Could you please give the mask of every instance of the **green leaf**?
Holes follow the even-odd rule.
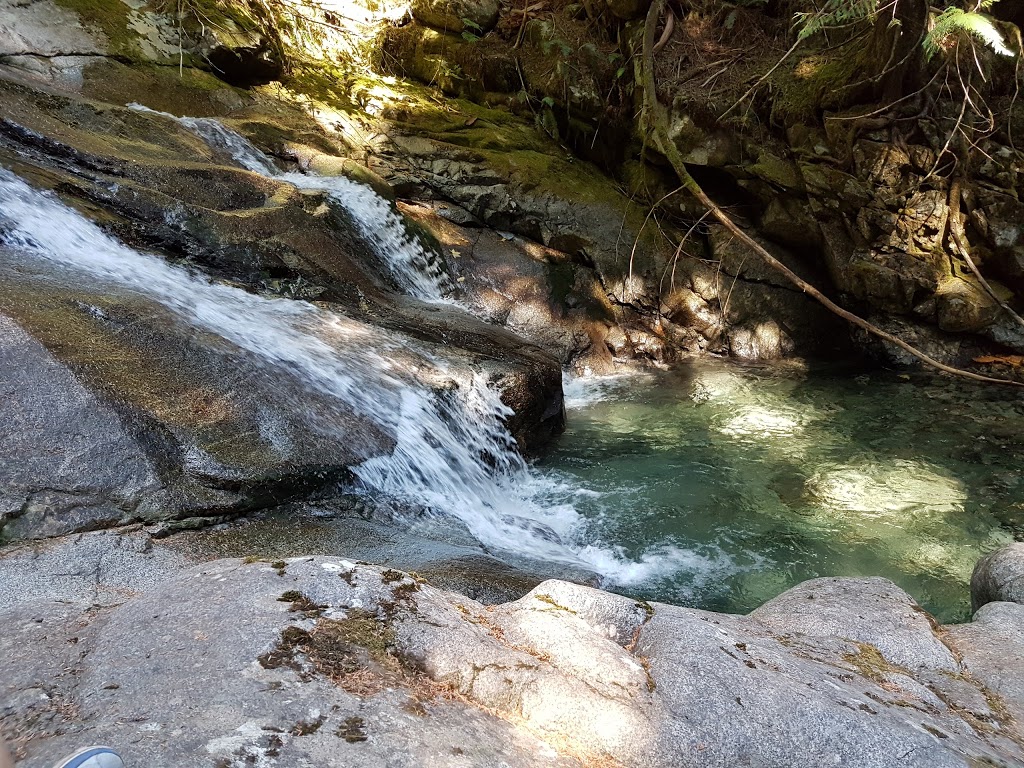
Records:
[[[469,18],[462,18],[461,21],[464,27],[473,30],[477,32],[483,32],[482,27]]]
[[[553,108],[555,106],[555,102],[553,98],[549,96],[545,96],[541,101],[541,103],[549,108]]]
[[[467,31],[463,31],[460,36],[466,41],[472,43],[479,41],[481,38],[471,32]]]
[[[1015,56],[1014,52],[1008,48],[991,18],[983,14],[975,12],[966,12],[959,8],[952,6],[947,8],[935,18],[934,25],[923,41],[923,47],[927,58],[930,59],[942,50],[943,45],[951,36],[961,32],[971,35],[1000,55]]]

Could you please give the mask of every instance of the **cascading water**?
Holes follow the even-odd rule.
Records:
[[[289,299],[260,297],[210,280],[123,245],[50,194],[36,190],[0,166],[0,257],[45,267],[47,274],[65,272],[79,282],[92,280],[110,293],[144,295],[159,302],[189,325],[224,338],[283,376],[295,376],[304,387],[333,398],[373,421],[396,441],[393,453],[368,460],[353,469],[367,489],[458,517],[482,543],[507,552],[591,569],[618,583],[640,582],[681,570],[706,571],[708,563],[690,552],[662,545],[636,560],[626,559],[614,548],[579,543],[586,537],[586,524],[571,502],[584,491],[551,473],[543,474],[523,462],[502,422],[509,410],[479,376],[455,392],[436,395],[425,382],[448,378],[444,361],[396,336],[312,304]]]
[[[299,188],[324,192],[347,211],[359,227],[364,238],[373,248],[401,289],[410,296],[428,301],[442,301],[452,288],[451,281],[439,259],[425,250],[407,230],[401,217],[392,209],[391,204],[368,186],[360,184],[342,176],[328,177],[297,172],[283,172],[276,168],[269,158],[239,134],[212,118],[180,117],[152,110],[137,104],[128,104],[129,108],[160,115],[175,120],[207,142],[212,148],[223,151],[244,168],[255,173],[287,182]]]

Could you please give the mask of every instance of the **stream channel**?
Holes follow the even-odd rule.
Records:
[[[587,575],[607,588],[639,597],[743,614],[798,582],[818,576],[882,576],[894,580],[944,623],[970,618],[968,580],[974,563],[985,552],[1024,536],[1021,474],[1024,403],[1012,393],[927,377],[792,365],[751,367],[713,360],[685,362],[672,371],[566,382],[568,429],[542,459],[530,466],[520,458],[501,421],[509,412],[484,379],[462,382],[459,398],[437,398],[430,383],[448,375],[446,362],[414,344],[319,305],[251,294],[122,245],[76,212],[0,168],[1,268],[22,280],[62,280],[94,285],[109,295],[156,302],[198,333],[217,336],[269,369],[338,404],[338,419],[357,412],[393,441],[394,449],[352,468],[364,495],[454,520],[491,555],[539,574],[530,564],[546,563]],[[445,278],[370,189],[351,182],[281,172],[242,138],[211,120],[181,119],[250,170],[331,193],[378,242],[380,254],[400,287],[425,301],[444,301]],[[286,522],[277,526],[282,550],[296,534]]]

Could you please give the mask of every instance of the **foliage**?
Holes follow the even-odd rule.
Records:
[[[929,9],[931,28],[923,39],[922,44],[926,58],[930,59],[950,47],[950,41],[962,34],[969,35],[1001,55],[1013,56],[1014,52],[1008,48],[991,18],[980,11],[990,9],[997,0],[981,0],[974,10],[966,10],[952,5],[939,12],[935,9]],[[822,8],[814,12],[797,13],[794,17],[794,24],[798,32],[798,41],[802,41],[827,30],[847,27],[863,21],[874,22],[882,9],[892,9],[892,20],[888,26],[900,26],[895,9],[900,0],[890,0],[881,9],[877,0],[827,0]]]
[[[483,33],[483,29],[471,19],[467,18],[462,18],[461,21],[465,29],[461,34],[462,38],[468,42],[476,42],[480,40]]]
[[[798,40],[804,40],[826,29],[841,27],[865,20],[873,20],[878,12],[878,0],[827,0],[822,8],[812,13],[797,13],[794,17],[794,24],[798,31]]]
[[[1015,53],[1007,47],[991,18],[979,12],[966,11],[951,5],[935,18],[933,26],[923,41],[926,57],[930,59],[947,47],[947,42],[959,33],[965,33],[974,37],[999,54],[1012,57]],[[992,4],[991,0],[981,7],[986,7]]]

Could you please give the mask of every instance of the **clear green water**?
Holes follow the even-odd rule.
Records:
[[[627,556],[639,558],[662,546],[677,547],[692,553],[683,565],[630,590],[645,597],[742,614],[804,579],[822,576],[885,576],[902,586],[942,622],[966,620],[970,614],[968,584],[973,564],[985,552],[1024,536],[1024,482],[1019,471],[1024,453],[1024,398],[1014,391],[878,372],[861,374],[839,371],[746,367],[700,360],[666,373],[568,387],[569,429],[538,467],[570,478],[596,494],[579,496],[574,504],[588,519],[587,539],[622,548]]]

